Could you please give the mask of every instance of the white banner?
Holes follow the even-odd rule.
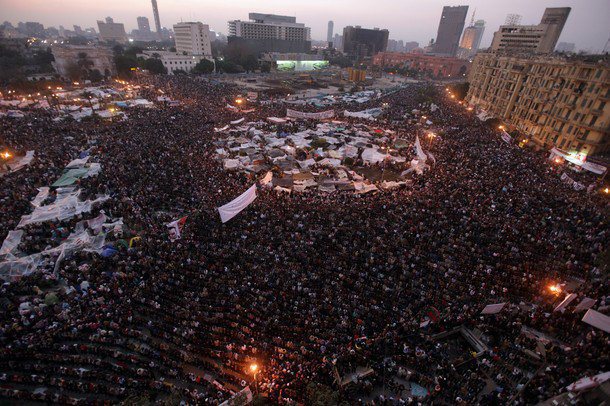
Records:
[[[577,305],[573,311],[573,313],[577,313],[590,308],[597,302],[597,300],[590,298],[585,297],[578,305]]]
[[[230,124],[234,125],[239,124],[245,120],[245,118],[243,118],[233,121],[231,121]]]
[[[502,140],[507,143],[511,143],[512,139],[510,135],[505,131],[504,130],[501,136]]]
[[[588,324],[604,331],[607,333],[610,333],[610,317],[603,314],[592,309],[589,309],[583,318],[582,321]]]
[[[485,307],[481,312],[481,314],[496,314],[500,312],[504,307],[506,304],[506,302],[503,303],[493,304],[485,306]]]
[[[223,223],[227,222],[243,210],[257,198],[256,189],[256,185],[252,185],[249,189],[239,196],[230,202],[218,208],[221,219]]]
[[[416,147],[416,151],[418,158],[418,159],[421,163],[425,163],[427,159],[427,155],[424,152],[422,147],[418,136],[416,136],[415,147]]]
[[[22,230],[11,230],[8,234],[3,243],[0,249],[0,256],[6,255],[12,253],[14,249],[18,246],[21,241],[24,231]]]
[[[246,387],[231,398],[219,405],[222,406],[243,406],[247,405],[252,402],[253,398],[253,394],[249,387]]]
[[[306,119],[326,119],[334,117],[334,110],[329,110],[321,112],[314,112],[316,113],[308,112],[304,112],[296,111],[291,109],[287,109],[286,117]]]
[[[554,312],[561,311],[563,311],[572,301],[576,299],[577,295],[573,293],[569,293],[565,298],[554,310]]]

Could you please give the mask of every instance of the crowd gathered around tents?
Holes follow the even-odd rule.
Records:
[[[161,92],[181,104],[130,109],[127,120],[56,120],[53,110],[35,109],[20,117],[0,116],[0,143],[17,155],[35,151],[30,163],[0,176],[0,241],[6,241],[0,256],[0,305],[0,399],[76,404],[107,404],[142,396],[152,402],[173,397],[195,404],[222,404],[246,389],[276,404],[307,403],[326,389],[344,404],[533,404],[567,392],[572,382],[610,371],[608,255],[608,196],[599,192],[595,179],[548,160],[548,154],[503,141],[499,133],[431,84],[420,83],[356,104],[350,100],[328,105],[286,104],[281,100],[260,100],[238,108],[232,105],[241,90],[228,84],[176,75],[141,78],[141,98],[155,101]],[[227,170],[217,149],[228,148],[226,125],[245,133],[258,128],[278,139],[331,124],[371,132],[382,127],[385,140],[349,146],[356,151],[345,172],[378,171],[400,174],[414,166],[403,184],[360,194],[338,188],[286,193],[266,185],[262,178],[270,171],[274,184],[289,175],[267,154],[260,157],[263,170]],[[394,158],[365,162],[364,150],[396,144],[405,143]],[[225,221],[218,209],[248,190],[255,194]],[[332,119],[285,119],[287,107],[304,112],[336,111]],[[303,146],[299,161],[324,161],[309,144]],[[566,171],[591,188],[576,190],[561,179]],[[334,173],[346,163],[339,155],[327,170]],[[374,118],[342,113],[376,109]],[[71,212],[50,209],[70,201]],[[340,136],[333,151],[349,145]]]

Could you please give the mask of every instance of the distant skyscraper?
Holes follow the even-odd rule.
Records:
[[[377,53],[387,51],[389,32],[387,29],[380,30],[379,28],[369,29],[365,29],[358,26],[349,26],[344,28],[343,33],[343,52],[347,53],[349,57],[355,60],[361,60],[367,57],[372,57]]]
[[[485,28],[485,20],[476,20],[478,21],[471,21],[471,23],[464,31],[460,45],[460,48],[466,50],[465,52],[468,56],[472,56],[478,50]],[[474,20],[474,13],[473,15],[473,20]]]
[[[333,39],[334,23],[332,20],[328,22],[327,38],[327,42],[330,43],[331,43]]]
[[[444,6],[440,21],[435,45],[434,46],[434,53],[445,55],[454,56],[457,54],[460,39],[465,23],[468,10],[468,6]]]
[[[99,32],[99,40],[103,42],[111,42],[115,41],[119,43],[123,43],[127,42],[127,36],[124,27],[124,23],[115,23],[111,17],[107,17],[105,21],[97,21]]]
[[[161,26],[158,8],[156,0],[150,0],[152,1],[152,5],[155,22],[155,25],[158,38],[161,39],[162,33]]]
[[[139,30],[141,34],[148,33],[150,33],[150,28],[149,21],[147,17],[139,16],[141,17],[137,17],[137,21],[138,29]]]
[[[545,36],[543,38],[541,42],[539,52],[550,53],[554,51],[555,47],[571,11],[571,7],[560,7],[558,8],[546,8],[540,23],[541,26],[546,26]]]

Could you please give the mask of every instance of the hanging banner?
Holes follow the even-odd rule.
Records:
[[[253,185],[245,192],[232,201],[218,208],[219,213],[222,221],[224,223],[228,221],[238,214],[250,204],[257,198],[256,189],[256,185]]]
[[[418,136],[416,136],[415,147],[416,147],[416,151],[419,161],[421,161],[421,163],[425,163],[427,159],[427,156],[423,150],[423,149],[421,146],[420,141]]]
[[[505,131],[504,130],[501,136],[502,140],[507,143],[511,143],[512,139],[510,135]]]
[[[290,109],[287,109],[286,116],[292,118],[311,119],[326,119],[334,117],[334,110],[329,110],[321,112],[314,112],[316,113],[308,112],[302,112]]]
[[[576,299],[577,295],[573,293],[569,293],[565,298],[553,311],[555,312],[559,311],[563,311],[572,301]]]
[[[585,297],[578,305],[577,305],[573,311],[573,313],[577,313],[590,308],[597,302],[597,300],[590,298]]]

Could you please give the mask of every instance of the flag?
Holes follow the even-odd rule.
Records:
[[[188,215],[177,220],[167,224],[167,226],[169,229],[169,237],[172,242],[181,239],[181,233],[184,226],[188,217]]]

